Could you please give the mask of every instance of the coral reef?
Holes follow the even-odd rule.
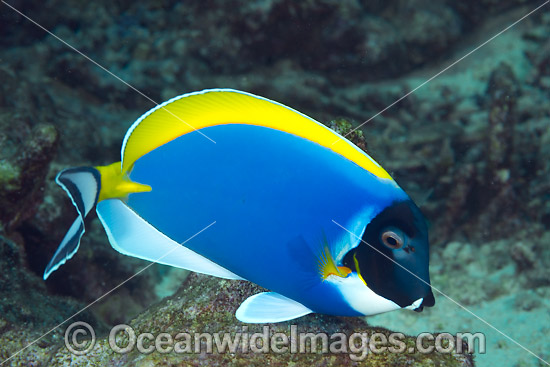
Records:
[[[479,23],[503,10],[526,4],[539,4],[535,1],[520,0],[500,1],[432,2],[424,0],[383,2],[359,1],[306,1],[274,0],[234,3],[213,0],[184,2],[171,1],[134,3],[130,2],[71,3],[61,0],[50,0],[44,4],[14,3],[24,12],[34,15],[38,22],[101,63],[107,63],[113,72],[137,88],[148,92],[153,99],[159,102],[182,91],[220,86],[220,81],[238,77],[240,84],[231,86],[258,92],[255,80],[262,84],[267,80],[263,74],[285,63],[284,69],[311,71],[327,79],[333,85],[352,84],[358,80],[367,81],[399,76],[439,58]],[[50,62],[43,66],[49,75],[76,89],[85,91],[105,102],[115,101],[131,108],[143,106],[141,97],[115,79],[106,77],[101,70],[53,39],[45,38],[41,53]],[[28,39],[21,39],[27,34],[40,38],[44,36],[31,25],[8,16],[4,26],[7,35],[2,42],[6,45],[28,44]],[[27,33],[13,33],[15,23]]]
[[[24,221],[34,216],[38,205],[43,199],[46,174],[56,151],[59,137],[55,126],[49,123],[49,119],[44,119],[22,108],[9,108],[18,103],[31,103],[31,97],[24,94],[23,89],[18,85],[15,76],[10,71],[0,68],[0,203],[0,231],[9,231],[19,225]]]
[[[261,289],[247,282],[222,280],[193,273],[174,296],[167,298],[128,323],[136,335],[149,332],[155,337],[161,333],[167,333],[174,337],[179,333],[186,333],[193,336],[189,351],[174,351],[174,343],[169,342],[161,347],[166,353],[155,352],[142,354],[135,348],[128,353],[118,354],[112,350],[107,337],[101,338],[89,353],[83,356],[73,356],[64,346],[50,355],[49,366],[65,366],[77,364],[81,366],[109,365],[126,366],[170,366],[193,365],[226,366],[261,366],[267,363],[277,366],[310,365],[343,366],[387,366],[391,365],[440,366],[472,366],[472,356],[468,354],[449,354],[434,352],[429,354],[415,353],[368,353],[358,362],[353,356],[360,357],[362,353],[322,353],[320,344],[312,348],[311,341],[303,352],[286,352],[281,353],[261,351],[263,341],[255,344],[256,349],[250,346],[236,349],[236,352],[212,353],[207,350],[208,338],[204,337],[200,340],[200,352],[195,350],[194,333],[228,333],[233,337],[238,333],[251,335],[263,332],[265,326],[269,327],[268,335],[270,339],[275,333],[282,333],[291,338],[291,327],[295,324],[297,336],[301,333],[343,333],[348,337],[354,333],[366,333],[370,335],[377,332],[386,335],[391,332],[382,328],[372,328],[359,318],[339,318],[316,315],[307,316],[293,322],[264,325],[242,325],[234,318],[234,311],[242,300]],[[128,334],[122,333],[117,334],[116,344],[122,348],[129,344]],[[404,341],[408,348],[414,346],[414,339],[407,337]],[[51,346],[43,346],[46,350],[51,351]],[[213,350],[219,345],[214,343]]]
[[[0,296],[0,359],[3,361],[40,337],[54,326],[63,322],[67,315],[72,315],[83,309],[84,304],[71,298],[55,296],[48,293],[45,285],[40,278],[30,272],[26,266],[24,248],[19,244],[5,237],[0,235]],[[44,365],[54,351],[58,348],[57,344],[61,341],[62,330],[58,328],[27,349],[24,354],[16,359],[17,363],[11,363],[11,365],[23,365],[27,366]],[[92,324],[100,330],[102,326],[88,310],[79,314],[80,318]]]
[[[347,137],[371,155],[411,194],[430,222],[433,284],[486,318],[523,316],[526,320],[544,320],[550,285],[550,254],[548,250],[550,218],[550,112],[548,105],[550,85],[550,14],[546,11],[536,13],[383,113],[379,112],[539,4],[536,0],[476,1],[304,1],[272,0],[230,3],[219,1],[72,2],[51,0],[43,2],[9,2],[158,103],[181,93],[209,87],[230,87],[257,93],[286,104],[320,120]],[[53,180],[57,172],[69,166],[106,164],[118,159],[123,134],[134,120],[155,104],[1,4],[0,25],[2,54],[0,65],[0,273],[0,358],[4,359],[85,304],[99,298],[148,264],[113,252],[98,221],[91,216],[79,253],[45,283],[40,279],[45,266],[77,212]],[[243,286],[194,276],[172,297],[147,310],[165,294],[183,277],[155,265],[92,309],[85,319],[98,328],[130,320],[137,329],[171,330],[234,325],[233,310],[244,295]],[[60,348],[59,329],[15,359],[13,365],[47,365],[51,355],[58,366],[77,360]],[[473,325],[437,296],[439,306],[414,318],[425,321],[424,330],[462,330]],[[367,328],[362,321],[311,316],[297,322],[319,330]],[[109,355],[103,338],[94,357],[77,359],[83,362],[142,364],[138,355]],[[518,336],[525,345],[534,345],[548,330],[534,322],[524,322]],[[523,363],[521,355],[497,341],[492,355],[504,355],[506,362]],[[401,355],[391,362],[400,365],[417,362],[412,355]],[[197,317],[195,324],[176,312],[176,306]],[[143,366],[159,361],[160,355],[143,356]],[[211,356],[210,363],[223,363],[229,355]],[[407,323],[385,323],[400,331]],[[373,357],[366,364],[390,362]],[[374,116],[361,130],[355,127]],[[455,363],[438,357],[432,362]],[[296,363],[292,355],[283,364]],[[237,297],[230,302],[219,297]]]
[[[2,159],[0,165],[0,184],[2,188],[0,195],[0,200],[3,204],[0,210],[0,221],[5,223],[6,230],[16,227],[23,221],[32,217],[36,213],[37,204],[41,202],[44,191],[45,179],[48,168],[57,144],[58,136],[55,127],[49,124],[42,124],[34,127],[11,159],[7,158]]]

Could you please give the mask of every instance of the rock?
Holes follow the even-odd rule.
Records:
[[[154,339],[166,332],[169,336],[161,336],[158,342],[163,353],[156,351],[144,354],[134,348],[129,353],[119,354],[110,348],[108,337],[102,337],[86,356],[72,356],[66,348],[62,347],[52,357],[49,366],[66,366],[70,363],[76,363],[80,366],[113,365],[120,366],[174,366],[198,364],[212,366],[263,366],[267,364],[282,366],[399,366],[415,365],[460,366],[473,366],[473,360],[470,354],[420,353],[368,353],[361,358],[361,352],[354,352],[347,346],[333,344],[333,352],[340,348],[349,348],[347,353],[321,352],[321,342],[317,340],[318,352],[310,352],[311,342],[301,354],[299,347],[300,333],[324,333],[328,335],[336,333],[350,337],[355,333],[365,333],[370,336],[374,333],[389,335],[390,331],[382,328],[369,327],[363,319],[312,315],[288,322],[262,325],[242,324],[235,319],[234,313],[240,303],[250,295],[259,292],[260,288],[245,281],[228,281],[193,273],[175,295],[152,307],[130,322],[125,330],[114,334],[117,348],[125,348],[131,339],[129,327],[136,336],[145,333],[151,333]],[[244,350],[238,348],[233,352],[218,353],[215,334],[211,343],[208,336],[202,335],[199,343],[195,344],[195,333],[218,333],[221,339],[226,331],[233,337],[238,333],[252,335],[259,332],[256,345],[251,344]],[[297,336],[297,352],[261,351],[263,334],[271,347],[273,334],[281,333],[290,338]],[[404,340],[407,349],[414,346],[414,339],[407,336]],[[189,343],[184,343],[185,335],[175,336],[179,333],[187,333],[191,338]],[[358,334],[356,340],[358,349],[363,341]],[[183,341],[176,349],[174,340]],[[178,349],[187,347],[192,350],[184,352]],[[208,344],[212,345],[212,352],[207,349]],[[340,336],[329,340],[329,345]],[[202,351],[194,352],[199,345]],[[284,347],[280,343],[277,348]]]
[[[65,318],[81,310],[86,305],[72,299],[50,295],[42,279],[30,272],[26,266],[24,249],[13,241],[0,235],[0,300],[0,357],[2,365],[5,360],[33,341],[42,336],[54,326],[63,322]],[[20,365],[45,365],[51,355],[58,347],[62,330],[58,329],[50,333],[19,355],[15,356],[9,365],[15,366]],[[84,311],[78,316],[101,330],[101,326],[88,311]]]
[[[328,126],[342,136],[349,140],[362,150],[367,151],[367,143],[363,135],[363,133],[360,129],[354,130],[352,123],[344,119],[337,119],[329,122]]]
[[[390,172],[419,205],[431,224],[432,254],[440,258],[446,242],[469,243],[469,253],[459,253],[455,247],[456,262],[445,256],[440,264],[448,289],[460,289],[458,300],[474,305],[520,287],[547,292],[549,283],[550,255],[547,248],[550,219],[550,137],[548,105],[550,45],[548,38],[550,16],[542,9],[388,110],[378,113],[464,54],[538,5],[537,0],[399,1],[303,1],[275,0],[229,3],[212,1],[104,1],[75,3],[68,7],[64,0],[48,0],[44,2],[13,2],[25,13],[159,103],[178,94],[210,87],[230,87],[246,90],[285,103],[323,122],[342,117],[347,121],[363,121],[378,116],[350,138],[358,145],[368,143],[368,153]],[[91,218],[79,253],[41,286],[39,276],[76,214],[68,198],[52,180],[60,169],[76,165],[106,164],[118,159],[122,137],[131,123],[154,104],[4,6],[0,22],[2,61],[0,68],[0,228],[20,262],[10,266],[11,255],[0,261],[7,278],[1,278],[0,358],[40,336],[24,320],[40,324],[55,316],[53,308],[65,309],[63,294],[84,303],[96,299],[146,265],[140,261],[123,257],[110,248],[100,224]],[[156,299],[153,291],[162,274],[157,268],[119,290],[114,301],[97,308],[98,319],[124,323]],[[46,341],[45,348],[31,347],[19,364],[37,364],[59,346],[59,341]],[[495,262],[482,277],[465,280],[457,275],[466,267],[482,265],[485,258]],[[511,263],[517,274],[503,276],[505,284],[489,277]],[[138,327],[153,316],[162,320],[160,311],[153,310],[132,322]],[[30,315],[34,301],[46,304],[43,315]],[[130,360],[130,356],[113,355],[113,364]],[[352,125],[336,123],[331,125],[345,133]],[[480,32],[478,26],[488,18],[494,23]],[[314,323],[327,318],[309,316],[306,320]],[[59,352],[68,363],[76,358]],[[51,126],[61,136],[57,144]],[[151,364],[154,358],[145,357],[143,364]],[[481,249],[483,256],[468,257]],[[226,321],[232,320],[233,302]],[[187,311],[193,305],[179,302]],[[498,65],[503,58],[510,68]],[[510,91],[512,99],[500,98]],[[513,151],[505,149],[513,140]],[[449,267],[457,270],[447,275]]]
[[[4,152],[0,158],[0,222],[4,227],[8,231],[35,214],[37,207],[42,200],[46,175],[51,161],[56,150],[58,139],[58,134],[55,127],[50,124],[38,124],[27,133],[22,132],[23,142],[7,157]],[[4,140],[10,140],[9,136],[13,134],[14,116],[4,116],[0,124],[0,134],[4,136]]]
[[[38,22],[90,56],[109,65],[111,70],[135,87],[149,92],[152,99],[158,100],[164,89],[172,90],[174,84],[180,85],[177,91],[198,89],[215,85],[209,75],[229,76],[234,75],[261,75],[281,62],[292,60],[292,69],[313,71],[339,85],[397,77],[437,60],[483,20],[514,6],[537,2],[524,0],[496,1],[436,2],[424,0],[383,2],[379,1],[306,1],[276,0],[256,2],[243,1],[228,3],[210,1],[181,3],[166,0],[160,8],[156,2],[131,3],[102,1],[91,4],[84,3],[67,8],[62,0],[50,0],[40,6],[19,3],[20,10],[34,17]],[[52,51],[45,66],[51,76],[74,88],[83,90],[104,101],[117,101],[128,107],[140,106],[142,97],[55,41],[45,38]],[[2,41],[8,46],[29,42],[29,38],[38,36],[36,28],[27,22],[19,22],[9,14],[1,27],[8,36]],[[26,38],[13,31],[16,25],[32,36]],[[65,9],[61,16],[55,9]],[[155,42],[143,42],[154,37]]]

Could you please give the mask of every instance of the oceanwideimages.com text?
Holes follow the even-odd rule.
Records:
[[[369,353],[458,353],[469,352],[485,353],[485,335],[481,333],[457,333],[453,336],[449,333],[420,333],[412,344],[403,333],[359,332],[350,334],[340,333],[309,332],[300,330],[297,325],[291,325],[287,332],[274,332],[270,326],[263,326],[261,331],[251,332],[247,326],[236,327],[233,332],[194,332],[162,333],[136,332],[130,325],[120,324],[111,329],[108,338],[109,346],[115,353],[125,354],[136,350],[141,353],[148,354],[155,352],[163,354],[168,353],[273,353],[278,354],[295,353],[347,354],[352,361],[363,361]],[[92,350],[96,341],[95,331],[88,323],[77,322],[70,325],[65,331],[65,344],[71,353],[82,356]]]

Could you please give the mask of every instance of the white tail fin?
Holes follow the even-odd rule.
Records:
[[[43,277],[45,281],[51,273],[56,270],[75,254],[78,250],[81,238],[85,231],[84,224],[84,219],[97,202],[99,195],[101,183],[101,179],[99,171],[92,167],[80,167],[63,170],[56,176],[56,183],[60,185],[67,193],[78,212],[78,216],[72,224],[46,268]]]

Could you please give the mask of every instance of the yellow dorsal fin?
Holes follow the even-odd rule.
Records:
[[[276,102],[243,92],[229,89],[215,89],[183,95],[172,99],[152,109],[137,120],[130,128],[125,137],[122,148],[122,172],[128,172],[137,159],[160,146],[184,134],[210,126],[236,123],[263,126],[287,132],[308,139],[328,148],[352,161],[377,176],[383,178],[391,179],[388,173],[366,154],[350,142],[322,124],[290,108]],[[205,144],[214,144],[205,135]]]
[[[121,162],[117,162],[107,166],[102,166],[94,167],[100,172],[101,180],[101,185],[98,202],[106,199],[115,198],[124,198],[131,193],[152,191],[150,186],[134,182],[129,179],[126,173],[121,173]]]
[[[324,281],[329,275],[333,275],[338,276],[344,278],[351,273],[351,269],[347,267],[343,266],[336,266],[333,258],[327,245],[324,245],[319,260],[319,271],[321,276]]]

